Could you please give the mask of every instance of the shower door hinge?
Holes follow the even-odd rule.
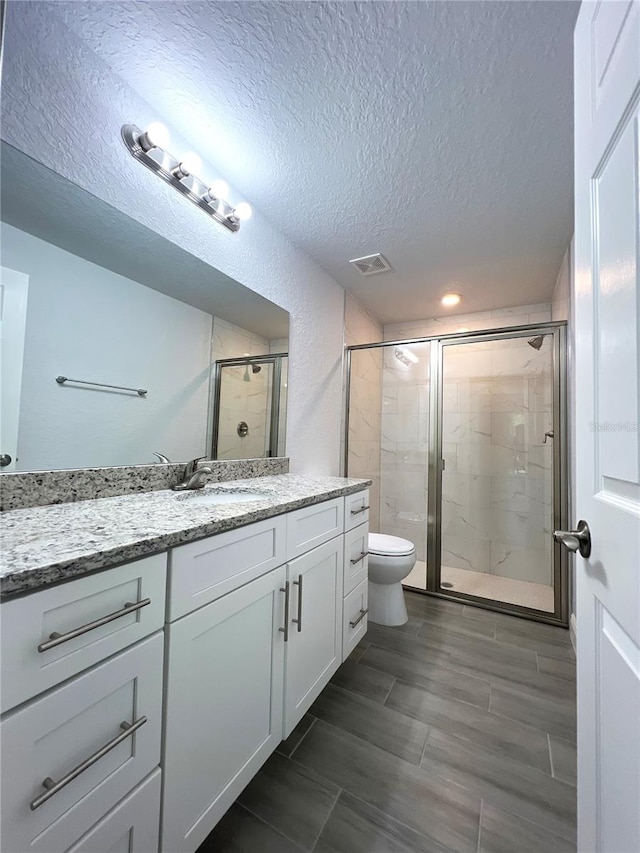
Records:
[[[441,471],[444,471],[445,469],[446,464],[445,459],[441,459],[440,462]]]

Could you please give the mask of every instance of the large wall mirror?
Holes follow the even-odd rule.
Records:
[[[147,464],[158,460],[157,453],[176,463],[197,457],[236,459],[285,454],[289,313],[3,142],[1,152],[1,397],[0,472]]]

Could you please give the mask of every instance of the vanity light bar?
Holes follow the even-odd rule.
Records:
[[[154,122],[145,133],[132,124],[123,125],[121,132],[123,140],[131,155],[164,180],[215,220],[233,232],[238,232],[240,225],[240,221],[251,217],[251,208],[245,201],[233,207],[225,198],[216,197],[217,185],[227,186],[222,182],[215,182],[211,187],[190,171],[190,160],[196,161],[196,155],[186,156],[180,160],[176,158],[163,147],[168,141],[168,132],[165,127]]]

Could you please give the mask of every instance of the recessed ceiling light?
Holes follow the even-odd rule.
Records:
[[[443,306],[450,307],[454,306],[459,304],[461,300],[461,295],[457,293],[447,293],[442,297],[441,302]]]

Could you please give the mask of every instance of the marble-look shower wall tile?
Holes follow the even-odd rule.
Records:
[[[380,479],[382,412],[382,377],[383,351],[379,349],[351,351],[351,366],[349,410],[349,447],[348,470],[349,476],[371,479],[369,524],[372,532],[380,531]],[[345,345],[349,346],[377,342],[383,339],[382,326],[347,292],[345,300]]]
[[[466,539],[458,536],[442,535],[442,565],[479,572],[490,573],[490,542],[473,539]]]
[[[522,548],[498,542],[491,542],[491,573],[502,576],[541,584],[552,585],[552,574],[548,551],[544,549]]]

